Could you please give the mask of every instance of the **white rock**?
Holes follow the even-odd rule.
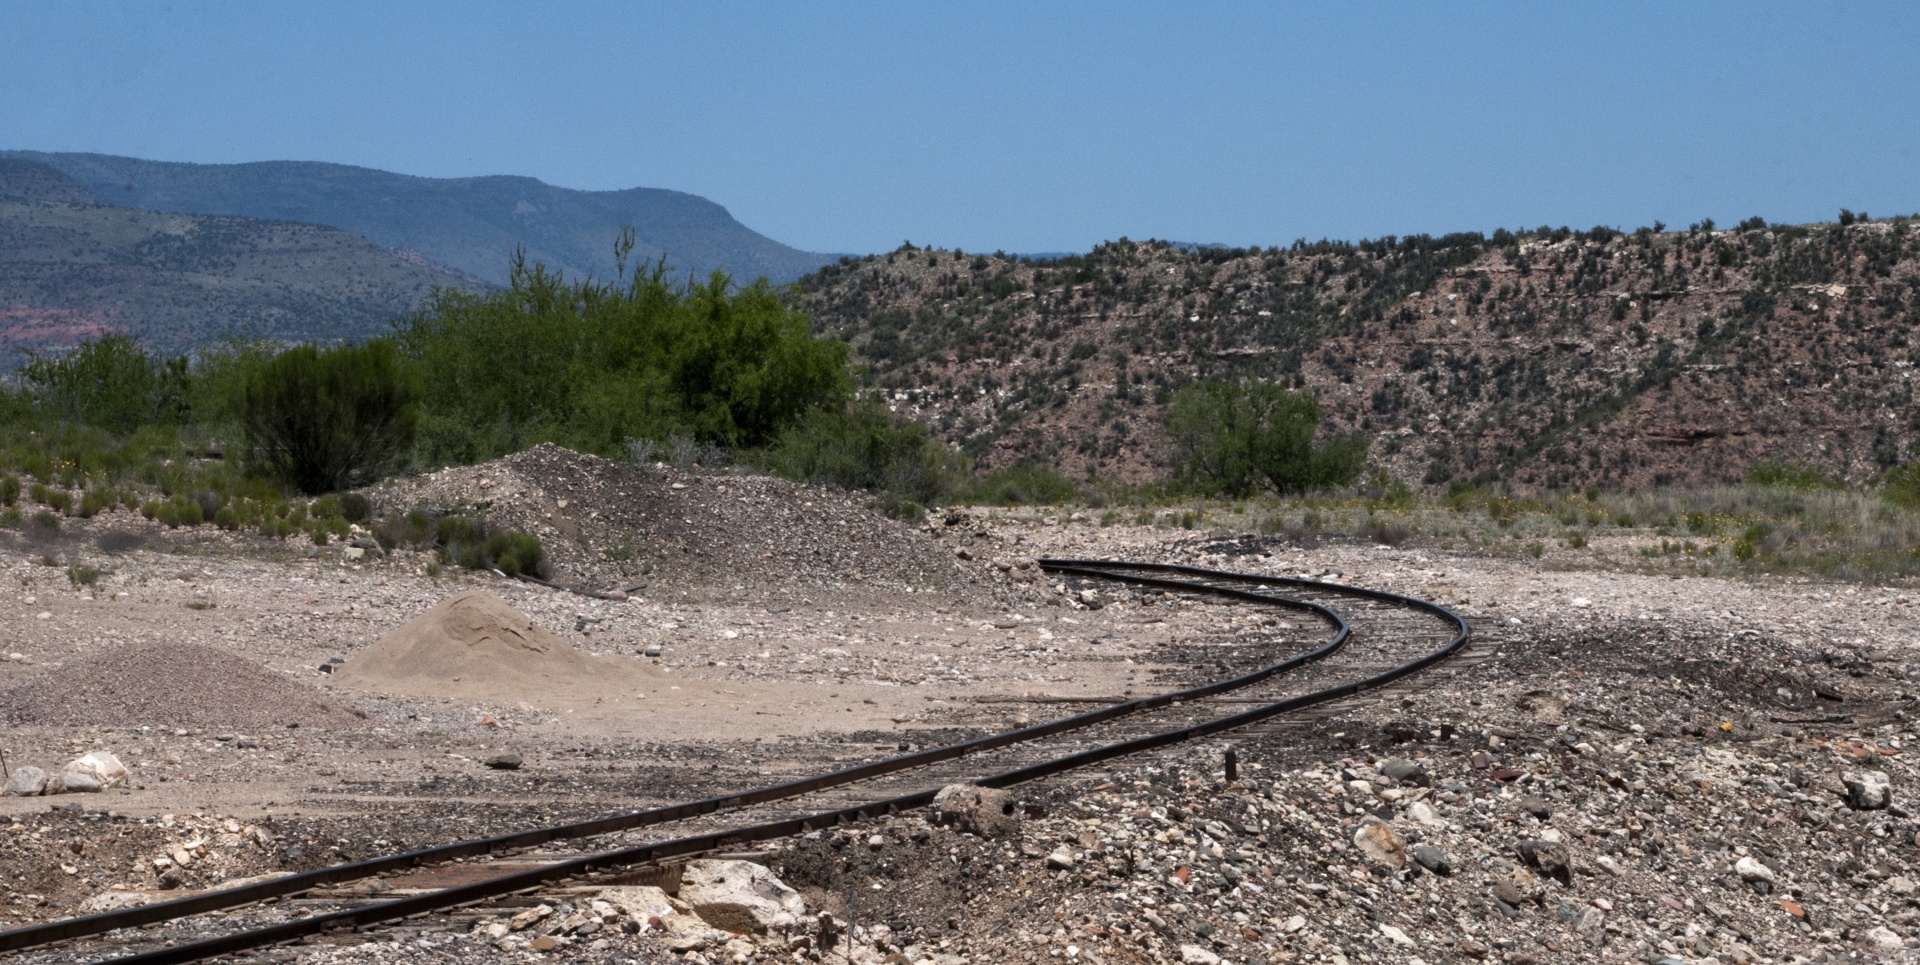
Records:
[[[704,859],[690,862],[683,871],[679,898],[694,910],[695,914],[712,926],[738,932],[762,932],[795,927],[806,914],[805,903],[801,896],[774,876],[766,867],[751,862],[735,860]]]
[[[1868,943],[1877,949],[1884,951],[1892,951],[1900,949],[1904,946],[1904,940],[1885,925],[1881,925],[1869,930],[1865,936]]]
[[[1775,880],[1775,874],[1772,869],[1750,856],[1739,858],[1735,865],[1735,871],[1744,880],[1750,882],[1760,881],[1771,883]]]
[[[1429,826],[1437,826],[1445,823],[1438,817],[1429,805],[1422,801],[1416,801],[1408,806],[1406,810],[1406,817],[1418,824]]]
[[[126,785],[130,780],[130,772],[113,754],[103,751],[95,751],[69,762],[62,770],[63,775],[81,775],[90,778],[104,788]]]
[[[1219,965],[1222,961],[1220,957],[1202,946],[1190,944],[1180,946],[1180,961],[1185,965]]]
[[[1289,934],[1297,932],[1306,926],[1306,919],[1300,915],[1293,915],[1282,924],[1282,930]]]
[[[1407,946],[1413,946],[1417,943],[1402,930],[1392,925],[1382,923],[1378,926],[1380,933],[1394,943]]]

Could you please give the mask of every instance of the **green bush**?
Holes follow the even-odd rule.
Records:
[[[56,356],[42,356],[32,352],[19,371],[29,397],[48,415],[119,433],[129,433],[149,423],[181,423],[187,414],[190,373],[186,357],[164,357],[147,353],[134,338],[120,334],[113,334],[82,342],[72,351]]]
[[[1884,479],[1881,494],[1885,500],[1895,505],[1908,509],[1920,510],[1920,460],[1915,460],[1902,465],[1888,473]]]
[[[814,411],[783,433],[767,449],[752,456],[765,470],[794,480],[867,490],[874,495],[882,511],[897,518],[916,518],[927,505],[942,501],[957,492],[966,467],[965,458],[929,433],[923,423],[897,423],[882,405],[864,404],[839,409]]]
[[[418,373],[423,394],[422,451],[431,462],[476,462],[545,441],[616,457],[630,438],[665,439],[677,434],[728,447],[762,447],[812,409],[838,407],[851,393],[846,348],[841,342],[813,337],[806,317],[784,304],[777,289],[763,281],[741,288],[717,271],[704,283],[670,284],[663,264],[635,270],[617,283],[568,280],[538,264],[514,264],[508,289],[481,296],[445,289],[398,328],[397,340]]]
[[[90,518],[105,510],[109,509],[116,504],[117,500],[114,494],[108,491],[98,490],[88,490],[83,495],[79,510],[77,515],[83,518]]]
[[[292,348],[252,372],[246,381],[243,426],[250,464],[310,495],[328,492],[377,477],[403,457],[414,439],[418,415],[417,394],[391,342],[379,340],[324,350],[311,345]]]
[[[542,575],[544,556],[543,546],[537,538],[528,534],[516,532],[494,534],[484,543],[484,553],[494,567],[509,576],[527,575],[538,576]]]
[[[372,506],[370,500],[365,495],[358,493],[345,493],[339,499],[339,514],[352,523],[363,523],[370,519],[372,514]]]
[[[1754,485],[1803,491],[1812,491],[1843,488],[1843,484],[1829,477],[1817,467],[1787,463],[1777,459],[1768,459],[1754,465],[1746,477],[1746,482]]]
[[[13,475],[8,475],[0,480],[0,505],[13,506],[18,502],[21,494],[21,484],[19,478]]]
[[[96,585],[102,572],[95,567],[80,565],[67,567],[66,574],[72,586],[76,588]]]
[[[1166,413],[1166,430],[1172,449],[1174,477],[1183,487],[1198,494],[1243,497],[1264,486],[1285,496],[1349,484],[1359,476],[1369,445],[1367,436],[1356,434],[1314,444],[1321,416],[1317,399],[1265,383],[1196,382],[1178,391]]]
[[[1077,488],[1054,468],[1046,464],[1029,462],[999,470],[975,481],[967,488],[966,499],[977,504],[1011,506],[1020,505],[1057,505],[1073,501],[1079,496]]]

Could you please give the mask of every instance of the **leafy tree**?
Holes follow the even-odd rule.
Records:
[[[619,454],[628,439],[685,435],[724,446],[764,446],[811,409],[838,407],[852,392],[844,344],[812,336],[805,316],[787,307],[764,279],[742,288],[717,271],[702,283],[670,284],[663,263],[636,269],[623,284],[574,281],[517,257],[508,289],[483,295],[441,291],[423,311],[400,323],[396,340],[419,374],[424,412],[423,449],[431,461],[472,462],[548,441],[607,455]]]
[[[150,355],[135,339],[121,333],[82,342],[74,351],[48,357],[31,352],[21,372],[29,396],[44,413],[113,432],[128,433],[152,423],[178,424],[186,419],[191,381],[187,358]]]
[[[1176,394],[1166,413],[1166,430],[1173,449],[1175,480],[1193,491],[1242,498],[1264,485],[1282,494],[1295,494],[1351,483],[1361,471],[1370,440],[1360,433],[1314,444],[1321,417],[1317,400],[1309,394],[1296,393],[1268,383],[1203,381],[1190,384]]]
[[[321,494],[377,477],[403,457],[413,442],[418,416],[417,394],[391,341],[375,340],[365,344],[323,349],[310,345],[292,347],[250,373],[245,383],[243,429],[251,464],[308,494]]]

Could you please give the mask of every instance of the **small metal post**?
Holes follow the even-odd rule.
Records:
[[[1225,779],[1229,784],[1238,780],[1238,762],[1236,750],[1230,748],[1225,751],[1224,757],[1225,763]]]
[[[0,750],[0,780],[5,780],[10,779],[10,772],[8,771],[4,756],[4,752]]]

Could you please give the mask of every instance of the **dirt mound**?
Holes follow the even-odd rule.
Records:
[[[770,477],[736,474],[697,474],[611,461],[548,444],[498,460],[385,483],[366,492],[381,512],[470,510],[496,525],[540,536],[559,580],[611,588],[648,584],[761,588],[772,586],[836,587],[865,585],[922,590],[957,588],[970,579],[948,552],[914,529],[866,509],[864,496]]]
[[[373,691],[438,696],[485,696],[527,698],[632,687],[645,673],[631,661],[595,657],[579,652],[498,597],[483,591],[464,591],[446,599],[383,637],[348,661],[335,676],[344,683]]]
[[[351,725],[360,717],[304,684],[231,653],[196,644],[147,642],[123,644],[87,655],[0,692],[0,718],[15,724],[49,725],[146,724],[174,727],[253,729]]]

